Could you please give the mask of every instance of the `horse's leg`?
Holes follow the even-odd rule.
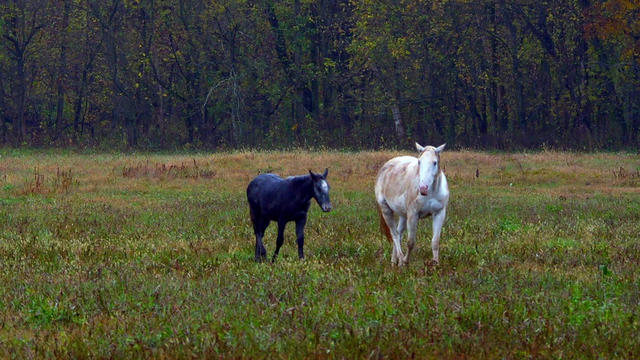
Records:
[[[269,225],[269,220],[263,220],[260,224],[260,234],[259,232],[260,237],[257,240],[256,248],[256,252],[260,258],[260,262],[267,259],[267,249],[264,248],[264,244],[262,240],[264,236],[264,232],[267,228]]]
[[[381,206],[381,211],[384,219],[391,233],[394,246],[392,252],[392,257],[391,259],[392,265],[400,265],[399,261],[403,256],[401,248],[400,239],[400,235],[398,235],[398,224],[397,224],[392,210],[387,206]]]
[[[303,249],[304,243],[304,228],[307,220],[306,216],[304,216],[296,221],[296,231],[298,250],[298,254],[300,259],[304,259],[304,253]]]
[[[397,222],[397,230],[399,237],[400,243],[401,243],[404,232],[406,228],[407,222],[407,217],[403,216],[399,216]]]
[[[439,260],[439,241],[443,224],[446,216],[446,208],[442,209],[433,216],[433,223],[432,227],[433,231],[433,235],[431,244],[433,256],[433,261],[438,264]]]
[[[256,238],[255,253],[255,261],[260,262],[266,259],[266,250],[263,243],[263,239],[264,233],[269,224],[269,220],[258,218],[254,220],[254,230]]]
[[[417,231],[417,226],[419,217],[417,212],[409,212],[407,219],[407,225],[408,231],[407,240],[407,253],[405,257],[402,261],[404,264],[408,264],[410,254],[415,246]]]
[[[401,245],[402,239],[406,228],[407,220],[406,216],[401,216],[400,214],[397,219],[397,227],[398,241],[401,247]],[[399,263],[401,259],[396,252],[396,263]],[[394,248],[394,254],[395,252],[395,246]]]
[[[286,221],[278,221],[278,233],[276,243],[276,248],[271,262],[275,262],[275,260],[284,241],[284,232],[286,224]]]

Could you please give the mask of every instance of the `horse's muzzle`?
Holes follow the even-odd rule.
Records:
[[[323,212],[327,212],[331,211],[332,207],[333,206],[329,203],[330,204],[323,204],[321,207],[321,208]]]
[[[428,195],[428,186],[420,186],[419,189],[420,194],[424,196]]]

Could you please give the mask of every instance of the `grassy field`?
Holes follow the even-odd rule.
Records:
[[[185,155],[137,154],[84,154],[0,150],[0,358],[87,357],[138,358],[142,357],[339,358],[640,358],[640,157],[636,154],[581,154],[550,152],[527,154],[494,154],[474,152],[445,152],[442,157],[452,194],[441,242],[441,264],[430,265],[431,219],[420,221],[417,245],[409,266],[400,270],[390,265],[390,245],[380,233],[372,189],[377,169],[397,152],[249,152]],[[300,174],[329,167],[334,211],[323,214],[314,202],[306,231],[306,261],[298,261],[292,223],[288,227],[278,262],[257,265],[252,259],[254,242],[244,190],[252,177],[268,170],[284,175]],[[275,226],[271,224],[264,239],[270,257],[275,247]]]

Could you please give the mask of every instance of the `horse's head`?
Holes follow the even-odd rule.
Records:
[[[329,192],[330,188],[328,183],[326,180],[328,173],[328,169],[325,169],[325,172],[322,174],[317,174],[309,170],[310,175],[313,182],[313,196],[316,200],[318,204],[325,213],[329,211],[333,208],[330,201]]]
[[[440,153],[444,150],[446,143],[438,147],[428,146],[424,147],[416,142],[416,149],[420,152],[420,156],[418,160],[419,168],[419,178],[418,189],[421,195],[426,196],[440,171]]]

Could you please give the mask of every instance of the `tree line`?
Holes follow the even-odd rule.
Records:
[[[4,0],[0,5],[0,140],[4,145],[129,147],[150,149],[199,148],[207,149],[249,147],[276,148],[299,146],[361,149],[403,145],[412,140],[459,147],[507,149],[548,147],[583,149],[637,148],[640,143],[640,3],[636,0],[565,0],[555,1],[513,0],[36,0]]]

